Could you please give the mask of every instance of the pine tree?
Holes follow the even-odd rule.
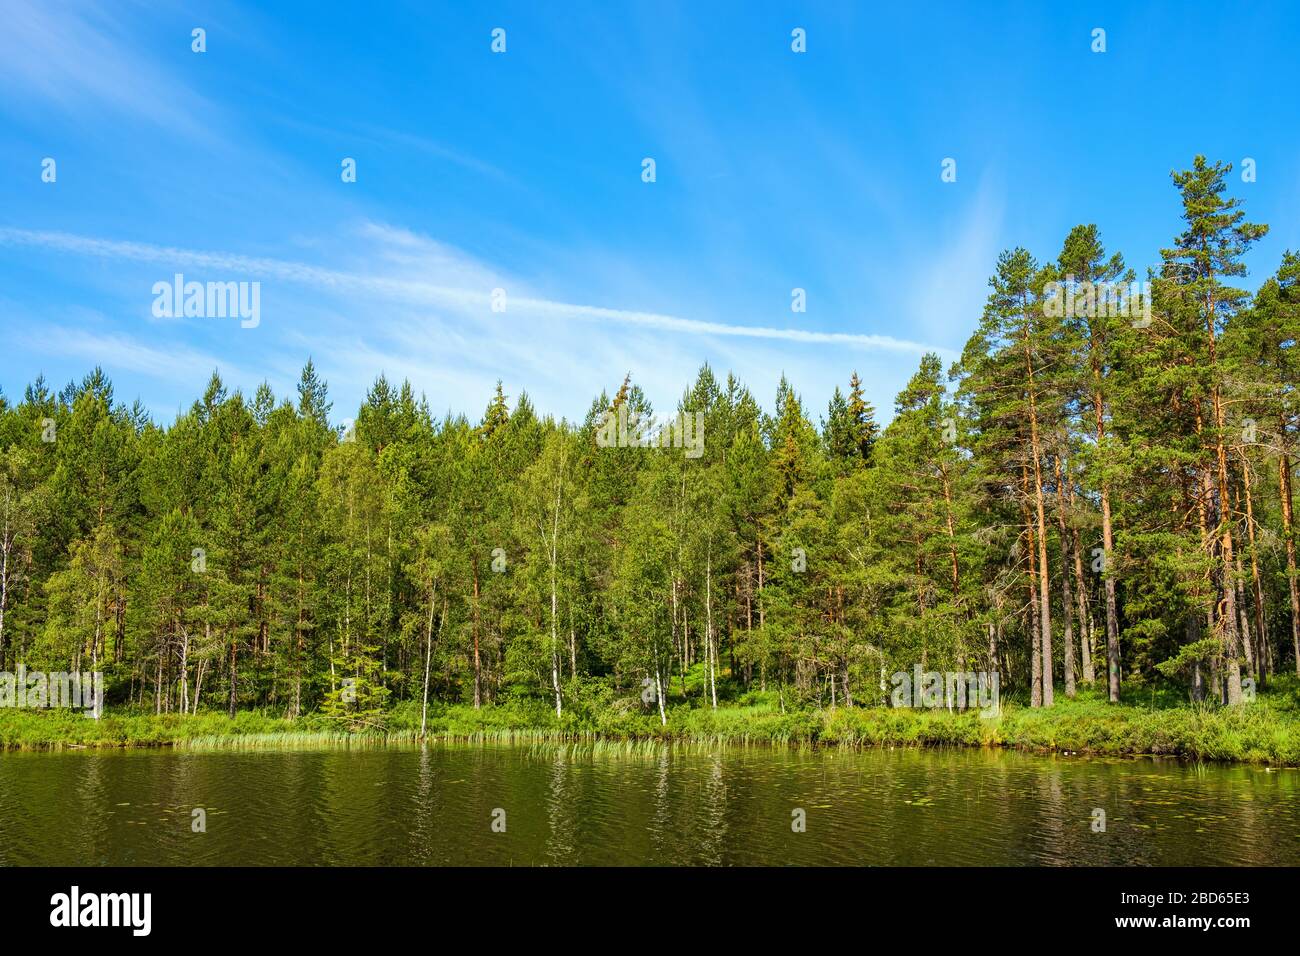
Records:
[[[991,291],[978,332],[967,345],[962,364],[978,420],[978,452],[989,459],[989,482],[999,482],[1007,495],[1018,485],[1023,512],[1030,584],[1031,638],[1033,705],[1051,706],[1053,699],[1053,670],[1050,565],[1048,555],[1046,438],[1058,428],[1063,402],[1050,372],[1060,348],[1057,325],[1043,305],[1043,287],[1050,277],[1025,249],[1016,249],[1000,255],[996,272],[989,282]]]
[[[1196,156],[1192,170],[1170,174],[1181,195],[1186,230],[1178,236],[1173,247],[1162,250],[1163,266],[1161,288],[1173,322],[1197,324],[1204,331],[1200,347],[1204,362],[1202,369],[1208,379],[1207,419],[1197,430],[1213,459],[1204,466],[1204,487],[1216,495],[1212,530],[1218,549],[1222,612],[1215,621],[1222,640],[1227,671],[1227,699],[1232,705],[1241,703],[1240,655],[1242,651],[1237,613],[1233,524],[1227,441],[1228,420],[1223,395],[1227,374],[1217,346],[1224,327],[1247,303],[1249,294],[1222,281],[1244,275],[1247,269],[1241,259],[1246,250],[1267,232],[1267,227],[1248,223],[1237,199],[1224,198],[1225,178],[1232,164],[1208,164],[1204,156]]]
[[[1095,479],[1101,517],[1108,695],[1111,702],[1118,702],[1120,690],[1119,625],[1114,559],[1115,552],[1111,491],[1115,478],[1117,453],[1115,437],[1107,431],[1110,417],[1110,373],[1115,360],[1113,353],[1124,318],[1111,314],[1117,310],[1099,307],[1098,297],[1089,300],[1093,307],[1073,310],[1076,314],[1064,316],[1066,326],[1075,336],[1070,343],[1075,353],[1069,365],[1075,372],[1069,386],[1077,403],[1090,410],[1090,429],[1094,442],[1083,445],[1091,451],[1084,467]],[[1087,289],[1092,293],[1113,290],[1117,283],[1134,281],[1120,253],[1107,257],[1095,225],[1079,225],[1069,232],[1057,261],[1056,280],[1066,285]]]

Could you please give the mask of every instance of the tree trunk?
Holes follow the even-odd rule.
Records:
[[[552,533],[550,539],[550,584],[551,628],[552,685],[554,693],[557,719],[562,715],[562,701],[559,677],[558,613],[557,567],[558,524],[562,499],[562,485],[557,480],[555,508],[553,516]]]
[[[428,697],[432,642],[433,622],[435,614],[436,594],[434,583],[431,579],[430,584],[429,612],[426,629],[426,651],[423,681],[422,702],[422,711],[420,733],[421,740],[425,738],[427,721]]]
[[[1110,480],[1103,461],[1103,474],[1100,485],[1103,549],[1103,565],[1102,570],[1105,607],[1107,676],[1109,702],[1118,703],[1120,694],[1120,654],[1116,592],[1112,563],[1113,547],[1113,528],[1110,495]],[[1093,401],[1096,442],[1099,449],[1103,447],[1105,438],[1105,407],[1102,389],[1101,343],[1095,332],[1091,335],[1090,360],[1093,376]]]
[[[1037,708],[1043,706],[1043,670],[1038,593],[1036,589],[1036,575],[1034,541],[1034,534],[1032,528],[1027,528],[1027,541],[1029,553],[1030,571],[1029,596],[1031,647],[1031,673],[1032,677],[1031,706]]]
[[[231,719],[235,718],[236,714],[237,692],[237,641],[232,632],[229,651],[229,666],[230,670],[229,685],[229,701],[228,712]]]
[[[1042,647],[1042,706],[1052,706],[1054,693],[1052,670],[1053,662],[1050,599],[1050,571],[1047,553],[1046,526],[1037,405],[1033,363],[1029,337],[1031,318],[1026,311],[1023,341],[1025,349],[1027,380],[1026,390],[1029,402],[1030,452],[1033,462],[1034,496],[1038,538],[1038,607],[1040,618],[1040,636]]]
[[[1066,522],[1065,512],[1066,504],[1061,461],[1059,454],[1055,462],[1055,473],[1058,489],[1058,522],[1062,555],[1062,585],[1064,624],[1064,646],[1063,650],[1065,689],[1067,698],[1073,698],[1076,693],[1074,663],[1073,608],[1073,597],[1071,589],[1070,562],[1070,538]]]
[[[1263,650],[1266,639],[1266,630],[1264,614],[1264,602],[1259,568],[1252,495],[1250,462],[1243,459],[1242,466],[1248,537],[1251,567],[1255,626],[1255,676],[1263,683],[1267,678],[1265,656]]]
[[[481,706],[481,668],[479,638],[479,590],[478,569],[476,561],[473,572],[473,592],[472,625],[474,672],[474,707],[477,711]]]
[[[1291,624],[1296,674],[1300,678],[1300,575],[1297,570],[1291,472],[1291,464],[1289,458],[1285,453],[1279,456],[1279,484],[1283,524],[1283,534],[1287,563],[1287,575],[1291,614]]]
[[[714,638],[711,591],[711,539],[706,556],[706,653],[708,660],[708,670],[712,707],[716,712],[717,706],[716,677],[716,658]]]
[[[1083,675],[1084,682],[1091,685],[1095,682],[1096,677],[1093,659],[1093,623],[1090,611],[1090,603],[1083,568],[1083,562],[1080,538],[1077,528],[1071,530],[1071,534],[1078,615]]]

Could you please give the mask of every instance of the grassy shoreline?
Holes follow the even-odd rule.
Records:
[[[427,740],[518,743],[556,742],[684,742],[709,745],[760,744],[865,747],[892,746],[953,746],[1003,748],[1042,753],[1061,752],[1109,756],[1167,756],[1279,766],[1300,766],[1300,708],[1294,688],[1264,696],[1241,708],[1111,705],[1089,694],[1040,710],[1005,702],[1000,717],[982,720],[977,713],[863,707],[783,711],[773,699],[711,708],[680,704],[671,708],[666,728],[655,715],[606,709],[566,714],[562,720],[545,708],[503,704],[476,710],[466,705],[430,707]],[[241,712],[233,719],[218,713],[187,715],[108,711],[99,722],[70,711],[0,710],[0,750],[173,747],[235,749],[285,746],[376,745],[419,741],[420,707],[407,704],[362,724],[316,714],[293,721],[262,711]]]

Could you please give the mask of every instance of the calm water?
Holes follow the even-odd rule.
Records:
[[[753,748],[663,752],[652,756],[610,756],[520,748],[437,746],[423,748],[209,753],[157,751],[0,754],[0,864],[21,865],[341,865],[804,864],[946,865],[1099,864],[1300,864],[1300,771],[1190,765],[1173,761],[1111,760],[963,750],[807,751]],[[191,810],[207,810],[207,833],[191,832]],[[791,832],[793,809],[806,810],[807,832]],[[1092,832],[1093,808],[1106,810],[1106,833]],[[506,833],[492,832],[493,810],[505,810]]]

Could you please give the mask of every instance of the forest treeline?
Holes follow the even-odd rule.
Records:
[[[410,385],[377,380],[347,430],[333,425],[326,385],[308,360],[294,398],[229,392],[215,373],[195,405],[165,428],[117,400],[100,370],[54,394],[39,378],[16,403],[0,399],[0,669],[104,671],[108,701],[166,712],[255,708],[365,716],[401,701],[543,699],[557,711],[596,704],[663,710],[670,692],[716,708],[721,687],[776,690],[783,704],[887,704],[889,674],[914,668],[991,672],[1037,707],[1094,682],[1116,701],[1122,684],[1178,683],[1193,697],[1235,704],[1273,673],[1300,668],[1300,616],[1292,487],[1300,437],[1297,373],[1300,256],[1290,253],[1253,296],[1238,288],[1245,252],[1268,228],[1252,224],[1226,189],[1230,166],[1197,161],[1174,177],[1183,223],[1155,269],[1138,278],[1091,225],[1075,227],[1050,261],[1018,248],[999,256],[978,327],[952,368],[926,354],[882,430],[855,374],[817,415],[783,378],[770,415],[734,375],[721,380],[705,365],[670,414],[701,415],[704,454],[596,440],[610,418],[647,423],[654,411],[630,375],[596,398],[580,424],[541,415],[522,392],[511,405],[500,384],[480,419],[434,415]],[[1140,317],[1083,291],[1145,281]]]

